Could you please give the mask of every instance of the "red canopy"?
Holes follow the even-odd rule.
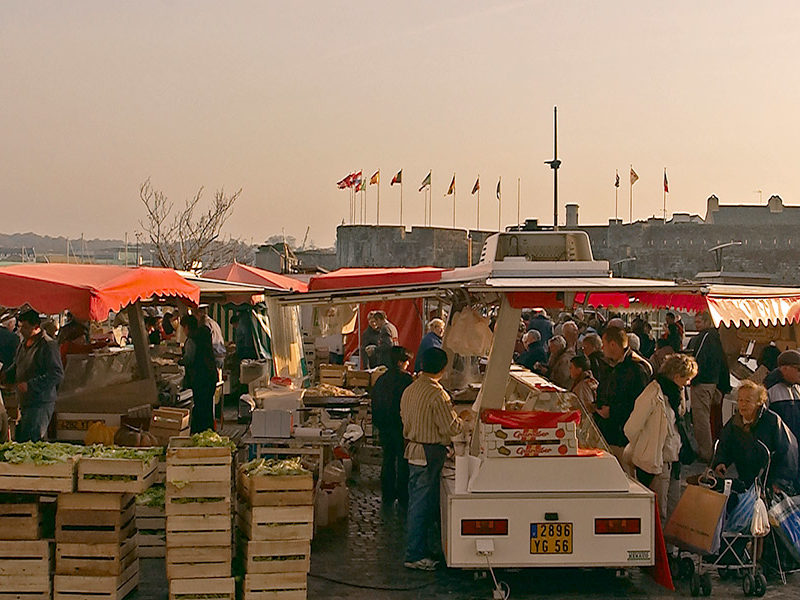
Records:
[[[317,291],[366,288],[394,285],[409,285],[434,283],[441,280],[442,273],[448,269],[433,267],[416,267],[414,268],[342,268],[329,273],[312,277],[307,288],[311,291]]]
[[[202,277],[232,282],[251,284],[291,291],[304,292],[308,291],[308,285],[297,279],[255,267],[249,266],[236,262],[205,273]]]
[[[55,314],[69,309],[79,320],[105,321],[111,311],[116,311],[139,300],[155,297],[179,297],[195,305],[199,302],[200,290],[198,286],[185,280],[175,270],[149,267],[129,267],[106,265],[61,264],[23,264],[0,268],[0,306],[15,307],[27,304],[36,310],[48,314]]]

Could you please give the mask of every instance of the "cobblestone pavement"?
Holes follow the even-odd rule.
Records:
[[[308,599],[357,600],[372,600],[376,598],[453,600],[492,599],[491,577],[477,580],[472,572],[444,569],[431,573],[409,571],[402,566],[404,547],[404,518],[395,508],[383,510],[379,496],[378,470],[374,467],[364,467],[361,474],[350,485],[350,517],[319,531],[313,542],[311,568],[308,584]],[[510,600],[524,600],[536,598],[676,598],[690,595],[686,581],[678,582],[678,592],[670,592],[658,586],[645,574],[636,570],[624,577],[618,577],[608,570],[548,570],[496,571],[497,577],[511,586]],[[142,576],[139,590],[129,600],[167,600],[163,560],[148,559],[142,561]],[[789,576],[789,584],[784,587],[776,577],[769,577],[769,586],[765,598],[776,600],[796,600],[800,595],[800,574]],[[739,581],[721,581],[715,574],[711,598],[744,597]]]

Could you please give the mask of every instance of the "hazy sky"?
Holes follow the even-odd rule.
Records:
[[[227,231],[257,242],[282,230],[301,239],[308,224],[317,245],[333,244],[336,225],[348,216],[348,195],[334,183],[353,169],[382,170],[381,223],[398,222],[399,190],[388,185],[393,173],[403,168],[405,224],[422,223],[423,195],[416,190],[429,169],[433,169],[433,222],[449,227],[453,202],[443,196],[454,171],[457,175],[457,225],[475,227],[476,198],[468,193],[480,173],[482,225],[497,227],[495,184],[503,175],[503,223],[516,222],[516,179],[522,177],[522,214],[550,224],[552,217],[552,171],[542,162],[552,157],[552,107],[559,105],[560,204],[579,203],[582,223],[604,223],[614,212],[614,171],[621,171],[620,216],[628,216],[628,170],[631,162],[641,178],[634,187],[634,218],[661,213],[663,167],[667,167],[670,186],[667,209],[704,214],[706,197],[715,193],[723,203],[754,203],[778,193],[788,204],[800,204],[800,68],[800,6],[797,2],[707,1],[422,1],[158,2],[1,0],[0,9],[0,195],[3,207],[0,231],[119,238],[134,231],[142,214],[137,188],[145,178],[179,202],[202,186],[244,191]],[[375,188],[369,187],[369,221],[375,221]]]

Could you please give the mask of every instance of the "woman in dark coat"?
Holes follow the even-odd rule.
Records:
[[[796,438],[778,415],[767,408],[767,393],[764,387],[746,379],[737,390],[737,402],[738,412],[730,419],[721,432],[713,466],[718,476],[724,476],[731,465],[735,465],[739,480],[748,488],[766,465],[766,456],[762,443],[769,449],[771,462],[767,482],[775,491],[782,491],[792,496],[798,491],[798,444]]]
[[[208,328],[199,326],[196,316],[191,315],[185,315],[179,320],[186,336],[181,364],[185,367],[184,387],[192,390],[194,406],[191,418],[191,433],[197,433],[210,429],[214,430],[214,414],[213,399],[219,376],[217,371],[211,338],[211,333]]]

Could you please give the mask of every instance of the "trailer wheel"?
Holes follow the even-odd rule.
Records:
[[[700,575],[696,572],[692,574],[690,581],[690,590],[691,596],[696,597],[700,595],[701,589]]]
[[[755,579],[751,573],[746,573],[742,580],[742,589],[745,595],[748,596],[752,596],[755,588]]]
[[[763,573],[759,572],[755,578],[755,588],[752,594],[758,597],[763,597],[767,590],[767,583],[765,575]]]
[[[710,573],[704,573],[700,578],[700,588],[702,596],[710,596],[712,591],[712,582]]]

